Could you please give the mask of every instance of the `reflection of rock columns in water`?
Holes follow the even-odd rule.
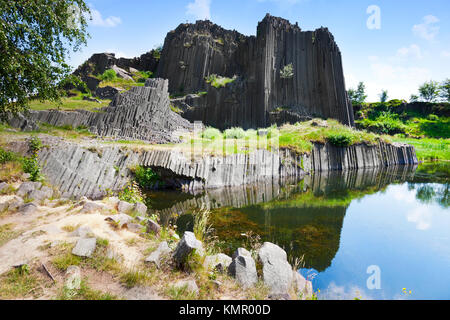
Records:
[[[264,209],[264,219],[265,223],[264,230],[267,235],[268,235],[270,239],[272,235],[271,232],[271,211],[269,210]]]

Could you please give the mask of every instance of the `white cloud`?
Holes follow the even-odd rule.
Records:
[[[424,206],[419,206],[419,207],[415,209],[408,213],[407,218],[408,221],[416,224],[416,229],[419,230],[426,230],[430,228],[431,227],[432,213],[428,207]]]
[[[186,14],[190,16],[194,16],[197,19],[203,20],[204,19],[210,19],[211,15],[210,11],[211,1],[212,0],[194,0],[194,2],[189,3],[186,8],[187,8]]]
[[[356,298],[361,298],[365,300],[372,300],[372,297],[360,287],[353,285],[347,287],[345,286],[338,286],[333,280],[323,294],[327,300],[353,300]]]
[[[119,17],[114,16],[110,16],[106,18],[103,18],[100,12],[94,8],[90,8],[91,12],[92,19],[91,21],[91,25],[95,26],[104,27],[114,27],[122,23],[121,18]]]
[[[422,19],[422,23],[413,26],[412,30],[415,35],[419,37],[427,40],[430,41],[434,40],[434,39],[439,32],[440,27],[436,25],[440,20],[436,17],[432,15],[427,15]]]
[[[420,59],[422,58],[422,54],[421,49],[418,45],[414,44],[413,44],[408,47],[403,47],[397,50],[396,58],[403,59],[410,59],[408,58]]]

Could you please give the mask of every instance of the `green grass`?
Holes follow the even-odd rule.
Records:
[[[29,271],[28,266],[25,267],[12,269],[0,278],[0,299],[11,299],[24,298],[30,296],[38,296],[42,289],[39,282],[38,278],[33,274]]]
[[[120,276],[120,281],[124,286],[128,288],[132,288],[138,285],[144,285],[148,282],[149,278],[149,274],[145,271],[143,270],[139,270],[135,269],[137,270],[131,270],[124,273]]]
[[[27,106],[32,110],[44,110],[55,109],[69,111],[80,110],[97,111],[94,109],[98,109],[107,106],[110,102],[110,100],[104,100],[98,99],[101,103],[83,100],[83,96],[87,95],[79,92],[75,92],[76,96],[70,97],[65,97],[61,98],[61,101],[49,101],[31,100]]]
[[[58,300],[117,300],[118,297],[108,292],[104,292],[90,288],[86,279],[83,279],[80,284],[80,289],[76,290],[77,289],[70,290],[66,287],[62,287],[56,298]]]
[[[437,160],[441,160],[450,161],[450,139],[442,139],[424,138],[420,139],[408,138],[394,137],[391,139],[395,142],[400,142],[409,144],[415,147],[418,160],[422,161]]]
[[[226,85],[235,81],[236,79],[236,77],[231,78],[219,76],[214,74],[212,74],[206,78],[206,82],[210,84],[214,87],[217,88],[222,88],[226,86]]]
[[[14,225],[12,224],[3,224],[5,225],[0,225],[0,247],[2,246],[11,240],[17,237],[22,233],[19,231],[14,230]]]

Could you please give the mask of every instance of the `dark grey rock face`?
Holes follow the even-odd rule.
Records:
[[[325,28],[304,32],[296,25],[292,25],[286,20],[268,15],[258,25],[257,36],[247,37],[235,31],[226,30],[208,21],[199,21],[195,24],[182,24],[175,30],[168,33],[157,72],[158,77],[169,79],[169,93],[195,93],[206,90],[208,94],[195,102],[183,116],[190,120],[200,120],[209,125],[222,129],[234,126],[248,128],[264,127],[272,123],[276,123],[286,117],[290,122],[297,118],[318,116],[337,119],[345,124],[354,125],[353,110],[346,93],[341,54],[330,32]],[[205,77],[213,74],[228,77],[239,76],[237,80],[223,88],[215,88],[205,83]],[[281,72],[285,67],[292,64],[292,77],[282,77]],[[270,114],[277,108],[285,108],[290,113],[284,113],[279,117]]]
[[[180,138],[171,134],[178,129],[188,130],[192,125],[185,119],[171,110],[168,92],[168,81],[161,79],[148,79],[144,87],[134,87],[128,91],[116,95],[110,105],[99,112],[93,112],[84,110],[70,111],[47,110],[39,111],[31,111],[26,119],[22,117],[15,117],[9,121],[10,125],[21,128],[25,126],[32,126],[27,122],[44,123],[56,126],[70,125],[75,128],[81,126],[87,127],[93,133],[102,136],[107,136],[128,139],[136,139],[156,143],[178,142]]]
[[[98,98],[103,99],[113,99],[121,90],[118,89],[110,86],[106,86],[106,87],[97,88],[95,91],[95,94]]]

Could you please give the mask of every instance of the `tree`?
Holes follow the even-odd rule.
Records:
[[[388,98],[388,91],[386,90],[382,90],[382,93],[378,96],[380,96],[380,102],[383,103],[387,102]]]
[[[421,86],[419,88],[419,93],[421,98],[427,102],[435,102],[439,95],[439,83],[431,80],[432,81],[426,82]]]
[[[419,97],[416,95],[412,94],[410,97],[410,103],[414,103],[419,101]]]
[[[440,87],[440,97],[444,100],[448,102],[450,102],[450,79],[445,79],[447,80],[443,81]]]
[[[15,113],[27,110],[27,103],[31,97],[37,97],[41,100],[59,100],[61,93],[58,83],[69,75],[70,68],[65,61],[71,49],[76,52],[82,45],[86,45],[88,36],[86,18],[91,12],[83,0],[24,0],[8,1],[2,0],[0,4],[0,118],[4,120],[9,112]]]
[[[361,82],[358,84],[358,88],[355,90],[353,89],[349,89],[348,92],[349,99],[351,100],[353,104],[360,104],[364,103],[367,97],[367,96],[365,93],[365,86],[363,82]]]

